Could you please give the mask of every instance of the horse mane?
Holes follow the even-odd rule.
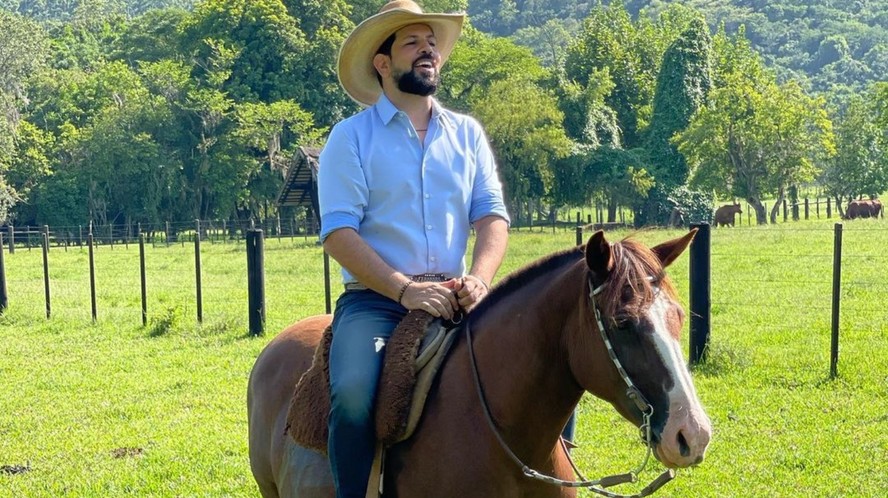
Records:
[[[604,316],[614,322],[625,320],[637,321],[653,302],[656,296],[655,288],[676,300],[676,293],[658,258],[648,247],[633,239],[631,235],[618,242],[611,244],[614,266],[599,295],[598,303]]]
[[[567,264],[575,264],[583,257],[585,245],[570,248],[550,254],[532,262],[510,273],[494,286],[488,294],[471,313],[471,315],[480,316],[486,310],[507,298],[512,293],[538,278],[551,272]]]
[[[643,244],[635,240],[630,235],[620,241],[611,244],[614,261],[614,268],[605,283],[598,300],[603,316],[613,321],[626,320],[637,321],[656,298],[655,288],[672,298],[676,298],[675,291],[656,255]],[[556,252],[528,264],[512,272],[499,282],[470,314],[477,317],[507,298],[512,293],[539,278],[569,264],[580,262],[584,256],[586,246],[582,245]]]

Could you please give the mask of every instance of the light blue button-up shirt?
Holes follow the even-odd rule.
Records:
[[[375,105],[335,125],[320,156],[318,178],[322,242],[332,231],[350,227],[393,268],[405,274],[443,273],[449,276],[462,276],[465,272],[465,256],[471,223],[489,215],[495,215],[509,221],[492,152],[480,124],[473,118],[444,109],[435,101],[424,144],[420,140],[407,115],[395,107],[383,94]],[[355,282],[355,278],[343,269],[343,282]]]

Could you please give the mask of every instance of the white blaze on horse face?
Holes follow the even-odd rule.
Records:
[[[674,381],[673,386],[669,393],[669,412],[658,449],[658,455],[663,463],[671,467],[683,467],[701,463],[711,436],[711,423],[700,403],[694,386],[682,355],[679,342],[670,331],[668,325],[668,314],[673,304],[667,296],[659,292],[648,312],[648,318],[653,325],[655,343],[657,350]]]

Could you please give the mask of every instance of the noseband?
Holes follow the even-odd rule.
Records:
[[[520,467],[525,476],[561,487],[582,487],[608,498],[639,498],[651,495],[675,477],[675,470],[667,469],[637,494],[627,495],[611,492],[603,488],[620,484],[637,482],[639,473],[645,469],[653,449],[653,439],[651,421],[654,411],[653,407],[634,384],[618,358],[609,339],[599,308],[596,304],[596,296],[605,288],[606,283],[596,288],[590,277],[588,279],[590,304],[595,316],[597,326],[609,357],[627,387],[626,394],[642,413],[641,438],[646,447],[646,454],[638,468],[627,473],[608,476],[588,481],[580,472],[565,449],[565,453],[573,469],[581,480],[577,481],[562,480],[539,472],[529,467],[521,461],[509,447],[497,429],[487,403],[481,384],[473,348],[473,342],[469,322],[464,325],[475,387],[486,419],[490,428],[501,446],[510,458]]]

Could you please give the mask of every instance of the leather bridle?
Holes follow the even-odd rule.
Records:
[[[654,445],[651,423],[654,409],[632,381],[616,354],[609,339],[599,308],[596,303],[596,296],[605,288],[606,284],[596,287],[589,276],[588,281],[590,306],[593,310],[597,325],[609,357],[627,387],[626,396],[633,401],[642,414],[641,437],[646,447],[646,454],[641,464],[634,470],[627,473],[607,476],[598,479],[588,480],[579,471],[566,450],[565,453],[580,481],[563,480],[539,472],[525,465],[509,447],[498,430],[492,416],[482,388],[473,347],[473,343],[469,321],[464,325],[475,387],[487,422],[500,445],[513,462],[519,466],[525,476],[557,486],[564,487],[586,488],[600,495],[610,498],[639,498],[651,495],[675,477],[675,470],[667,469],[643,489],[639,493],[628,495],[611,492],[603,488],[620,484],[637,482],[639,473],[644,470],[653,451]]]

